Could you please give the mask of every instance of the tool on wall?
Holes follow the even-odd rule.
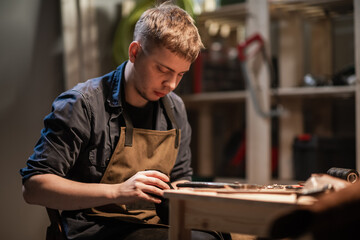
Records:
[[[246,86],[250,93],[251,99],[254,105],[255,110],[258,115],[264,118],[275,117],[281,115],[284,111],[282,107],[278,103],[277,87],[273,89],[276,108],[270,111],[266,111],[261,107],[257,96],[256,95],[256,90],[248,74],[246,65],[246,61],[248,57],[252,57],[259,52],[260,53],[268,68],[270,76],[271,82],[274,86],[275,80],[275,74],[273,66],[270,59],[268,57],[265,50],[265,46],[264,41],[260,34],[255,34],[249,38],[244,42],[238,45],[238,58],[240,62],[242,72],[244,76]],[[253,52],[252,56],[247,56],[245,53],[246,48],[250,46],[250,45],[255,43],[259,44],[258,45],[257,49]]]

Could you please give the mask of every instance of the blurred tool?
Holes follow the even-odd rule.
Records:
[[[357,80],[356,81],[355,69],[354,65],[353,65],[345,68],[334,74],[333,78],[332,76],[332,81],[333,85],[337,86],[348,85],[355,85]]]
[[[319,76],[314,76],[311,74],[306,74],[304,77],[303,82],[304,80],[304,86],[313,87],[325,86],[329,86],[329,82],[328,81],[325,77]]]
[[[275,83],[275,76],[273,67],[271,62],[266,54],[265,47],[263,39],[259,34],[256,34],[246,40],[245,42],[238,45],[238,56],[244,77],[247,88],[249,90],[251,99],[253,102],[256,113],[263,118],[274,117],[281,115],[284,112],[282,107],[278,103],[277,89],[275,85],[274,92],[275,102],[276,108],[267,112],[263,110],[259,103],[258,99],[256,95],[256,91],[248,75],[246,64],[247,57],[245,53],[245,49],[254,43],[258,43],[258,47],[252,55],[254,55],[259,52],[261,53],[262,57],[266,63],[269,70],[270,75],[271,83]]]
[[[357,182],[359,178],[359,174],[356,170],[352,169],[340,168],[332,167],[334,168],[330,168],[327,172],[327,174],[332,176],[335,177],[343,179],[351,183],[353,183]]]

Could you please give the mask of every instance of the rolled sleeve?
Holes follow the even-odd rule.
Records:
[[[65,177],[70,169],[74,165],[77,158],[82,147],[85,146],[89,139],[91,126],[91,110],[84,97],[81,93],[73,90],[71,90],[62,94],[53,102],[52,111],[44,120],[44,127],[41,132],[41,136],[34,149],[33,154],[29,157],[26,167],[20,170],[23,182],[27,179],[34,175],[50,173]]]

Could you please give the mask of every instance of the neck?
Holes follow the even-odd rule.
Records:
[[[125,67],[124,79],[125,81],[123,86],[124,86],[125,99],[127,103],[128,103],[135,107],[143,107],[149,102],[141,96],[137,91],[133,84],[133,80],[135,77],[134,67],[132,62],[128,61]]]

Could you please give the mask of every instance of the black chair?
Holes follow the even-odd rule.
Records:
[[[59,211],[55,209],[46,208],[50,221],[50,226],[48,226],[46,236],[46,240],[67,240],[67,238],[64,231],[64,227],[62,223]]]

